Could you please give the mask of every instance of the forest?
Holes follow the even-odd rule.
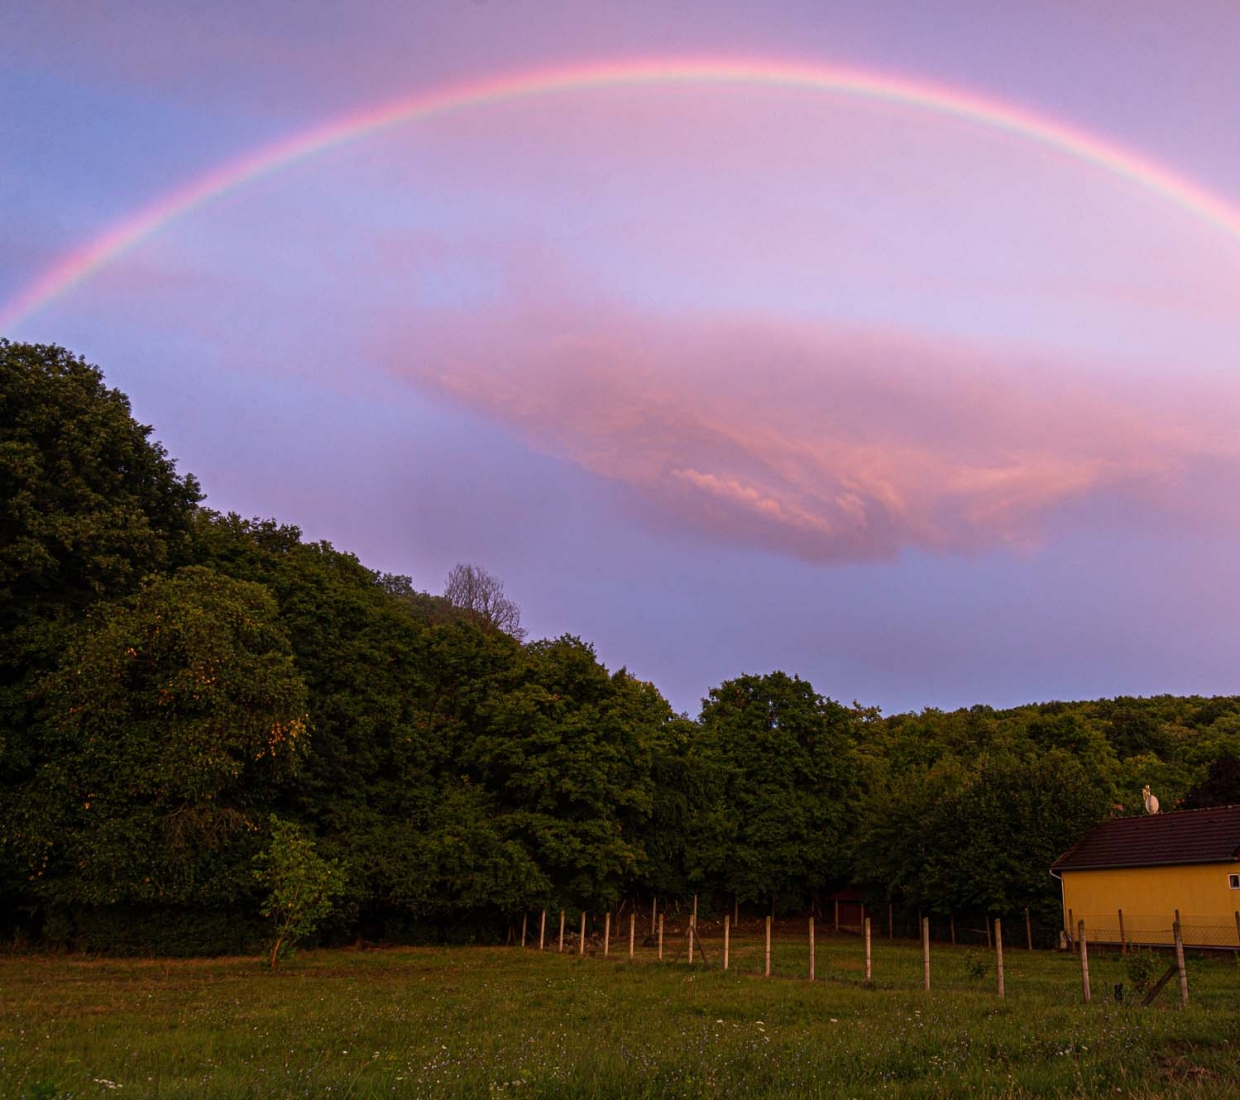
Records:
[[[210,954],[246,950],[264,938],[262,863],[291,835],[339,873],[337,896],[318,933],[326,942],[466,942],[502,939],[515,913],[537,909],[602,912],[630,898],[808,911],[845,886],[902,910],[1031,912],[1045,926],[1057,924],[1058,888],[1047,868],[1087,828],[1111,815],[1142,812],[1140,788],[1149,783],[1167,810],[1240,802],[1240,697],[1120,698],[886,715],[871,707],[834,701],[795,673],[741,674],[707,690],[698,715],[677,714],[652,683],[603,667],[588,641],[573,636],[525,641],[515,605],[492,584],[481,603],[459,582],[438,596],[279,521],[217,513],[95,367],[60,347],[0,342],[0,935],[14,946],[122,953]],[[492,581],[484,570],[466,570],[454,579]]]

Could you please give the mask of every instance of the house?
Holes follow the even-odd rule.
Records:
[[[1174,920],[1179,919],[1184,943],[1189,946],[1240,949],[1240,805],[1114,819],[1092,828],[1051,866],[1051,874],[1061,881],[1065,930],[1074,939],[1082,920],[1088,942],[1160,945],[1172,944]]]

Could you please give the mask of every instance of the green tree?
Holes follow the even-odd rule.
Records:
[[[224,907],[245,896],[245,867],[261,815],[306,749],[306,693],[268,591],[195,565],[170,576],[151,578],[134,596],[97,607],[60,666],[41,686],[42,713],[31,776],[12,790],[0,814],[0,839],[24,861],[35,901],[60,907],[146,904]]]
[[[271,838],[268,846],[254,858],[254,878],[267,892],[259,911],[273,922],[272,938],[269,950],[269,967],[274,970],[279,959],[287,955],[297,942],[313,934],[330,913],[343,889],[343,874],[337,860],[325,860],[316,853],[314,841],[299,826],[272,815],[270,819]]]
[[[854,716],[848,709],[817,694],[810,683],[779,671],[763,676],[742,676],[711,690],[703,705],[697,768],[717,773],[716,805],[706,809],[704,820],[715,828],[697,831],[697,880],[715,882],[743,901],[777,900],[782,896],[804,902],[809,894],[848,877],[849,807],[855,780]]]
[[[0,573],[0,726],[24,727],[29,675],[39,675],[53,664],[65,641],[60,627],[79,620],[92,602],[130,593],[147,574],[173,568],[188,561],[191,519],[201,495],[193,476],[178,476],[164,449],[150,438],[151,429],[134,421],[126,396],[106,386],[99,370],[60,347],[0,342]]]

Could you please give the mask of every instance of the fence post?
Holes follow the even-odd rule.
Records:
[[[611,928],[611,913],[609,909],[605,916],[604,935],[604,948],[603,953],[605,958],[609,957],[610,934]]]
[[[729,967],[730,927],[730,915],[725,913],[723,935],[724,933],[723,954],[723,969],[726,973]]]
[[[808,921],[809,947],[809,979],[811,982],[815,980],[815,958],[816,952],[814,919],[811,915]]]
[[[994,924],[994,935],[996,954],[997,980],[997,991],[1000,998],[1005,998],[1004,969],[1003,944],[1000,918],[996,917]]]
[[[1032,935],[1029,908],[1025,906],[1025,921],[1027,937],[1027,950],[1033,951]]]
[[[650,926],[650,934],[654,936],[656,928],[657,904],[657,894],[652,900],[652,904]]]
[[[657,934],[658,940],[658,960],[662,962],[663,958],[664,930],[664,923],[665,913],[658,913],[658,930]]]
[[[765,919],[765,963],[764,976],[769,978],[771,975],[771,947],[772,921],[769,915]]]
[[[633,963],[635,956],[635,931],[636,913],[634,908],[630,913],[629,946],[629,961]]]
[[[865,981],[867,986],[871,983],[871,919],[867,917],[864,922],[865,964]]]
[[[540,924],[539,947],[540,952],[544,950],[545,946],[545,941],[546,919],[547,914],[544,908],[541,913]]]
[[[694,959],[695,919],[695,916],[690,913],[688,927],[688,961],[691,966]],[[695,897],[695,905],[696,903],[696,895]]]
[[[1234,915],[1237,932],[1237,942],[1240,946],[1240,910],[1234,911]]]
[[[528,913],[523,913],[520,947],[524,949],[526,945]]]
[[[894,938],[893,910],[893,903],[889,902],[888,909],[888,938],[889,940]]]
[[[579,945],[579,956],[584,956],[585,951],[586,935],[587,913],[583,910],[581,915]]]
[[[924,990],[929,991],[931,987],[930,972],[930,929],[928,917],[923,917],[921,923],[923,954],[923,968]]]
[[[1091,997],[1087,947],[1085,929],[1085,923],[1082,919],[1078,924],[1078,944],[1081,964],[1083,1000],[1086,1005],[1090,1003]]]
[[[984,915],[984,922],[986,933],[987,945],[988,949],[992,949],[992,939],[989,914],[987,911]]]
[[[559,953],[563,953],[564,947],[565,923],[565,911],[561,910],[560,916],[559,935],[559,944],[558,949]]]
[[[950,940],[952,945],[956,946],[957,942],[956,937],[956,933],[954,919],[954,910],[949,911],[949,918]]]
[[[1187,1006],[1189,999],[1189,993],[1180,920],[1177,919],[1173,927],[1175,946],[1175,955],[1178,972],[1180,991],[1181,1006]]]
[[[1121,954],[1127,954],[1127,947],[1123,914],[1122,907],[1117,910],[1119,926],[1119,932],[1121,944]]]

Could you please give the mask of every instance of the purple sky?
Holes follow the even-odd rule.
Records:
[[[275,516],[436,592],[455,561],[476,561],[504,578],[534,636],[579,633],[693,713],[706,689],[743,671],[793,670],[833,697],[895,709],[1161,692],[1240,693],[1240,239],[1119,176],[1020,137],[918,108],[799,89],[693,85],[612,87],[498,103],[407,124],[325,152],[210,201],[18,321],[5,336],[64,344],[100,365],[220,509]],[[852,67],[935,84],[1030,110],[1135,152],[1240,208],[1240,8],[1231,0],[1110,0],[708,3],[331,0],[197,4],[47,0],[6,11],[0,62],[0,307],[65,255],[220,165],[331,120],[437,87],[546,67],[692,55]]]

